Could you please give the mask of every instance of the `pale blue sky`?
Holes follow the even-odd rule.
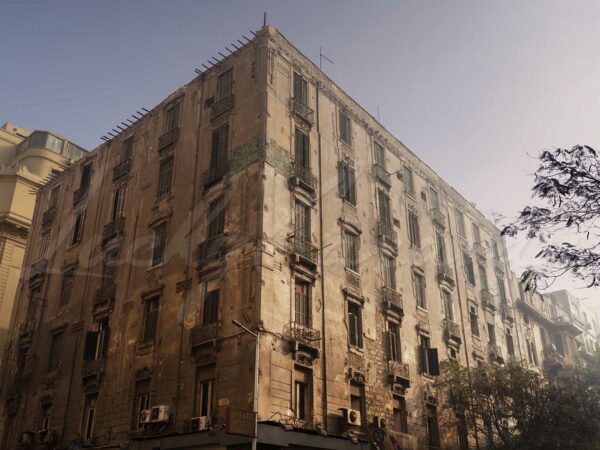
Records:
[[[318,62],[319,45],[335,63],[324,65],[325,72],[375,116],[379,107],[382,123],[486,214],[495,211],[511,215],[528,199],[534,162],[531,156],[543,148],[584,144],[600,146],[600,2],[379,2],[315,1],[276,2],[240,1],[199,2],[187,1],[16,1],[0,1],[0,121],[12,121],[28,129],[51,129],[90,149],[100,143],[100,136],[141,107],[150,108],[194,76],[193,69],[240,36],[260,27],[265,10],[269,21],[313,61]],[[511,244],[511,254],[517,268],[529,261],[537,249]],[[576,295],[591,297],[600,295],[575,290]]]

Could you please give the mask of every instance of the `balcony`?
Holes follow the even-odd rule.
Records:
[[[130,159],[126,159],[128,160],[123,161],[116,165],[113,169],[113,181],[114,181],[124,176],[129,173],[130,170],[132,165],[132,160]]]
[[[514,321],[514,311],[512,307],[510,305],[506,304],[501,304],[501,313],[504,320],[508,322],[513,323]]]
[[[190,333],[190,343],[191,349],[202,345],[208,342],[215,341],[217,338],[217,325],[215,322],[214,324],[200,325],[191,328]]]
[[[78,203],[86,198],[89,190],[89,186],[88,185],[84,185],[79,188],[73,192],[73,204],[77,204]]]
[[[496,311],[495,298],[493,293],[488,289],[482,289],[481,292],[481,299],[483,308],[493,313],[497,312]]]
[[[379,164],[374,164],[372,170],[373,168],[373,174],[376,179],[388,187],[391,187],[391,175],[384,167]]]
[[[40,286],[43,282],[45,278],[47,272],[48,260],[44,258],[40,260],[33,264],[30,270],[29,279],[29,286],[34,289]]]
[[[317,192],[318,180],[316,176],[311,172],[310,168],[299,165],[294,164],[291,168],[291,172],[289,180],[289,184],[292,189],[299,187],[303,189],[313,196]]]
[[[444,229],[446,228],[446,216],[442,210],[438,208],[434,208],[430,210],[430,214],[433,222],[439,226],[440,227]]]
[[[440,283],[444,282],[454,287],[455,281],[454,272],[449,264],[439,263],[438,266],[438,280]]]
[[[226,161],[220,161],[216,164],[210,166],[209,169],[204,172],[204,187],[207,188],[221,180],[225,174],[229,171],[229,162],[225,160]]]
[[[97,307],[105,305],[108,305],[114,301],[116,290],[116,285],[112,282],[107,282],[99,287],[96,291],[94,297],[93,306]]]
[[[392,224],[389,222],[379,220],[377,226],[377,233],[380,243],[388,245],[395,251],[397,251],[397,236]]]
[[[125,217],[120,217],[104,225],[102,239],[102,245],[104,245],[113,239],[123,235],[125,222]]]
[[[488,343],[488,353],[491,361],[499,361],[497,362],[503,361],[502,352],[501,348],[499,345],[492,343]]]
[[[82,373],[81,372],[82,379],[85,379],[93,377],[100,379],[104,376],[105,370],[106,358],[99,358],[83,362]]]
[[[444,319],[444,332],[445,336],[448,341],[453,341],[459,344],[463,341],[462,340],[460,325],[457,323],[448,319]]]
[[[319,251],[317,247],[313,245],[309,242],[303,239],[303,237],[299,235],[294,235],[289,242],[289,250],[292,264],[301,264],[306,266],[313,270],[316,269]]]
[[[19,328],[19,340],[22,341],[30,340],[34,332],[35,324],[33,320],[26,320],[26,321],[20,324],[18,330]]]
[[[568,356],[564,356],[559,353],[555,348],[551,347],[547,347],[544,351],[544,364],[548,370],[557,369],[571,369],[575,367],[576,363],[572,357]]]
[[[391,430],[386,430],[390,437],[394,438],[397,444],[397,448],[405,450],[418,450],[418,441],[417,437],[409,434],[397,431]]]
[[[217,101],[211,105],[211,120],[214,119],[228,111],[232,110],[234,106],[235,98],[234,94],[230,94]]]
[[[305,102],[298,98],[292,97],[290,100],[290,108],[292,113],[296,115],[302,119],[310,125],[314,124],[314,112]]]
[[[222,233],[214,237],[208,239],[198,245],[197,252],[198,265],[201,265],[207,262],[212,260],[217,259],[224,253],[225,241],[225,235]]]
[[[503,262],[501,257],[494,257],[493,263],[495,271],[499,273],[503,274],[505,269],[504,268],[504,262]]]
[[[474,250],[476,255],[481,258],[486,259],[487,257],[487,248],[481,243],[479,242],[474,244]]]
[[[56,207],[51,207],[42,214],[42,225],[45,226],[51,223],[54,219],[56,215],[57,209]]]
[[[284,333],[288,339],[293,345],[292,351],[296,354],[299,351],[307,354],[312,358],[318,357],[320,347],[321,335],[320,331],[294,321],[288,326]]]
[[[395,384],[400,384],[406,387],[410,387],[410,369],[408,364],[403,362],[392,360],[388,360],[388,372],[390,383]]]
[[[165,149],[173,144],[178,140],[180,133],[180,127],[175,127],[159,137],[158,146],[158,150],[159,152]]]
[[[404,315],[403,308],[403,302],[401,294],[395,290],[388,287],[383,287],[380,292],[381,300],[384,309]]]

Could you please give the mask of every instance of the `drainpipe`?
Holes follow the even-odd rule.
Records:
[[[323,192],[322,188],[323,184],[322,155],[322,149],[320,127],[319,100],[319,83],[317,80],[316,87],[316,103],[315,107],[316,121],[316,130],[318,138],[318,157],[319,201],[319,236],[321,248],[319,252],[320,257],[321,293],[321,313],[322,353],[322,400],[323,422],[324,429],[326,432],[328,427],[327,422],[327,369],[326,346],[325,287],[325,278],[323,248],[323,215],[322,211],[323,203]]]

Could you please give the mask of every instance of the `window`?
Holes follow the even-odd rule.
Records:
[[[472,306],[470,306],[469,313],[471,332],[473,336],[479,337],[478,315],[476,307]]]
[[[563,343],[562,339],[560,334],[555,334],[553,335],[554,341],[554,346],[559,355],[563,356],[565,355]]]
[[[482,285],[482,289],[489,290],[489,285],[486,268],[485,267],[481,262],[478,266],[479,272],[480,277]]]
[[[408,222],[409,240],[411,244],[411,248],[420,249],[421,245],[420,236],[419,222],[418,217],[414,211],[410,210],[408,212]]]
[[[436,240],[437,254],[439,263],[443,265],[447,263],[446,249],[445,242],[444,234],[440,231],[436,231]]]
[[[92,168],[92,164],[87,164],[82,167],[82,168],[80,184],[80,189],[86,190],[89,187],[91,179]]]
[[[59,368],[60,362],[61,351],[62,343],[62,333],[55,333],[50,336],[51,338],[49,352],[49,357],[47,371],[51,372]]]
[[[73,283],[75,272],[75,268],[69,268],[63,272],[62,277],[61,288],[60,295],[59,304],[62,305],[68,304],[70,299]]]
[[[431,208],[434,210],[439,210],[440,208],[439,194],[438,193],[434,188],[430,188],[429,190],[430,194],[430,200]]]
[[[466,238],[466,229],[464,216],[462,212],[458,210],[456,210],[456,218],[457,222],[458,232],[461,237]]]
[[[50,231],[47,232],[42,234],[41,241],[40,259],[41,258],[46,258],[48,257],[48,253],[50,241],[50,235],[51,237]]]
[[[124,216],[125,203],[127,192],[127,187],[123,186],[115,190],[113,196],[113,205],[111,217],[113,221]]]
[[[210,168],[215,169],[223,166],[227,161],[229,131],[229,125],[226,124],[213,131],[212,138],[210,160]]]
[[[49,208],[52,208],[57,206],[58,202],[58,198],[60,190],[60,187],[57,186],[51,190],[49,200]]]
[[[167,132],[171,131],[175,129],[179,126],[180,103],[178,103],[171,106],[166,110],[165,123],[165,131]]]
[[[514,348],[514,343],[512,334],[510,329],[508,328],[507,327],[506,334],[506,339],[507,351],[509,356],[513,356],[515,355]]]
[[[387,255],[383,255],[382,262],[383,260],[383,267],[384,283],[385,287],[395,290],[397,285],[396,282],[396,270],[395,261],[393,257]]]
[[[478,225],[474,223],[472,223],[473,239],[474,243],[480,243],[481,241],[480,229]]]
[[[219,299],[220,291],[220,285],[217,279],[211,280],[206,283],[204,299],[203,310],[203,319],[202,324],[207,325],[216,324],[218,320]]]
[[[406,166],[404,166],[403,169],[403,178],[406,192],[411,195],[414,196],[415,192],[414,177],[413,170]]]
[[[385,169],[386,168],[385,153],[385,149],[380,143],[376,142],[374,144],[374,156],[375,164]]]
[[[171,192],[172,177],[173,169],[173,157],[168,158],[160,161],[158,182],[157,197],[158,198],[162,197]]]
[[[401,346],[400,335],[400,328],[398,324],[392,322],[388,322],[388,359],[394,361],[401,362],[402,360]]]
[[[348,302],[348,318],[349,340],[350,345],[356,347],[362,348],[363,344],[362,327],[362,320],[361,307],[359,304],[352,302]]]
[[[507,303],[507,299],[504,281],[502,277],[498,276],[497,275],[498,290],[501,304],[505,304]]]
[[[413,277],[413,282],[416,300],[417,300],[417,306],[423,309],[427,309],[426,294],[426,287],[424,275],[418,272],[414,272]]]
[[[527,343],[528,359],[530,364],[532,364],[536,366],[538,366],[538,360],[537,353],[534,341],[529,339],[528,338]]]
[[[500,256],[499,248],[497,243],[496,241],[492,239],[492,249],[494,258],[499,258]]]
[[[422,373],[434,376],[440,375],[439,368],[439,363],[437,349],[430,347],[430,338],[421,334],[420,339],[420,368]]]
[[[52,403],[42,403],[40,411],[40,430],[51,430],[51,423]]]
[[[195,392],[194,399],[194,414],[197,416],[211,416],[214,404],[215,392],[214,394],[215,380],[215,365],[209,365],[207,366],[201,366],[196,368]]]
[[[427,424],[428,442],[430,447],[438,448],[440,445],[440,441],[438,425],[437,410],[437,406],[430,404],[426,405],[427,420]]]
[[[348,231],[344,231],[344,246],[345,266],[346,268],[358,273],[359,271],[359,236],[355,234]]]
[[[133,148],[134,142],[134,138],[135,137],[131,136],[124,141],[122,145],[120,156],[120,162],[124,162],[132,158]]]
[[[110,335],[108,320],[105,319],[98,322],[96,331],[90,331],[86,333],[86,337],[84,351],[84,361],[93,361],[107,357]]]
[[[355,171],[353,167],[343,160],[338,163],[338,180],[339,194],[341,198],[355,206],[356,204],[356,196],[355,175]]]
[[[294,99],[298,100],[305,105],[308,105],[308,84],[306,80],[298,73],[294,72],[293,89],[293,93]]]
[[[164,222],[154,228],[153,250],[152,257],[152,266],[155,266],[164,263],[164,255],[166,247],[166,240],[167,224],[168,223]]]
[[[143,328],[142,339],[142,343],[149,343],[154,341],[156,337],[157,327],[158,323],[159,303],[159,297],[154,297],[149,299],[145,302],[145,306]]]
[[[490,345],[496,345],[496,341],[495,326],[493,323],[488,322],[487,324],[488,336],[488,341]]]
[[[391,218],[390,199],[388,195],[384,190],[378,189],[377,192],[378,196],[379,216],[379,220],[381,224],[387,225],[391,225]]]
[[[220,197],[209,204],[208,217],[208,238],[211,239],[216,237],[220,235],[224,232],[225,210],[224,203],[224,197]]]
[[[138,430],[142,428],[141,418],[142,420],[142,411],[150,409],[150,382],[150,379],[141,380],[136,383],[133,401],[131,430]]]
[[[366,419],[365,414],[364,388],[364,385],[352,382],[351,381],[350,390],[350,398],[351,408],[360,412],[364,421]]]
[[[463,254],[464,268],[467,282],[473,286],[475,286],[476,283],[472,257],[465,251],[463,251]]]
[[[309,327],[310,322],[310,293],[309,284],[305,282],[300,280],[295,280],[295,322],[300,325]]]
[[[408,416],[406,402],[405,398],[400,396],[394,396],[393,403],[393,430],[399,432],[404,433],[408,433]]]
[[[92,439],[94,430],[95,414],[97,397],[96,393],[91,395],[86,395],[84,403],[84,410],[82,428],[82,434],[85,440]]]
[[[297,419],[304,420],[309,420],[312,418],[311,395],[312,378],[311,373],[309,370],[298,367],[296,367],[294,375],[295,376],[294,385],[295,386],[294,393],[294,415]]]
[[[340,110],[338,115],[339,117],[339,127],[340,139],[348,145],[352,145],[352,133],[351,120],[345,112]]]
[[[301,239],[305,242],[311,242],[311,234],[310,211],[310,207],[302,202],[296,200],[295,203],[295,231],[294,229],[295,236]]]
[[[47,139],[47,145],[46,143],[47,148],[55,152],[55,153],[62,154],[62,150],[64,142],[63,140],[56,137],[52,135],[48,134]]]
[[[226,72],[220,75],[217,80],[217,96],[216,100],[218,101],[224,99],[232,94],[233,86],[233,70],[231,69]]]
[[[454,320],[453,313],[453,304],[452,297],[450,292],[446,290],[442,290],[443,306],[444,314],[446,319],[452,321]]]
[[[301,131],[300,129],[296,128],[295,133],[295,163],[297,167],[309,169],[310,165],[310,158],[309,139],[308,135]]]
[[[85,211],[80,211],[82,212],[77,213],[75,217],[71,244],[73,245],[78,243],[81,241],[83,232],[84,223],[85,215]]]

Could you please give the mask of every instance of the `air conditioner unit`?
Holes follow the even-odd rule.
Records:
[[[147,410],[142,410],[140,413],[140,417],[139,422],[142,424],[146,424],[151,422],[152,414],[152,410],[150,409],[145,409]]]
[[[207,430],[210,428],[211,424],[211,417],[209,416],[202,416],[198,417],[195,417],[190,420],[190,431],[200,431]]]
[[[156,422],[168,422],[170,418],[170,414],[171,408],[166,405],[161,405],[152,407],[151,412],[151,422],[155,423]]]
[[[360,411],[352,409],[346,408],[342,408],[343,416],[343,421],[345,425],[350,426],[361,426],[361,416]]]

